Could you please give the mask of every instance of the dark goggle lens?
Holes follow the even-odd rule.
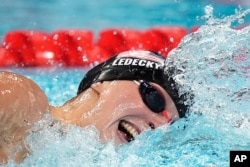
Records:
[[[141,82],[139,87],[139,91],[143,100],[143,101],[153,112],[157,113],[161,113],[165,109],[166,103],[165,105],[165,100],[164,98],[159,91],[158,91],[152,86],[149,83],[145,82]]]

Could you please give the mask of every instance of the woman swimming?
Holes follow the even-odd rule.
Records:
[[[72,124],[82,127],[90,125],[94,125],[100,133],[100,140],[104,143],[113,140],[116,145],[134,140],[137,135],[148,129],[153,129],[166,124],[170,124],[184,116],[189,106],[184,104],[186,96],[178,94],[177,85],[172,78],[167,75],[165,64],[165,58],[158,54],[148,51],[127,51],[119,54],[91,69],[85,76],[81,82],[76,96],[69,100],[61,106],[54,106],[50,105],[45,94],[38,85],[31,80],[23,76],[9,72],[0,72],[0,137],[0,163],[6,163],[10,157],[19,163],[29,154],[29,150],[28,146],[24,144],[24,139],[38,120],[42,119],[43,115],[47,113],[51,114],[55,119],[59,121],[64,125]]]

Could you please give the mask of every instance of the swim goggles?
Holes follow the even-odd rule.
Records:
[[[166,104],[165,99],[161,93],[149,83],[145,81],[135,81],[137,80],[133,81],[138,85],[139,85],[139,92],[144,103],[152,112],[157,113],[162,113],[166,119],[167,119],[168,123],[173,123],[172,119],[170,118],[166,109]]]

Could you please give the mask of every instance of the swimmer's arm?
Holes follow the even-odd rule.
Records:
[[[28,129],[38,120],[42,118],[43,114],[47,112],[49,107],[48,101],[46,96],[36,83],[29,79],[20,75],[9,72],[0,72],[0,132],[0,162],[1,160],[1,156],[4,160],[4,153],[9,152],[7,151],[16,145],[21,144],[23,140],[28,133]]]

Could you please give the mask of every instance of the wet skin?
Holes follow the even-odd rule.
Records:
[[[90,125],[94,125],[100,132],[100,138],[103,143],[113,140],[116,145],[129,142],[129,141],[134,139],[135,136],[146,130],[159,127],[169,122],[169,120],[164,117],[162,113],[154,113],[146,106],[142,100],[138,90],[138,85],[131,81],[115,81],[92,84],[90,88],[68,101],[64,105],[56,107],[49,105],[46,95],[43,92],[33,81],[22,76],[6,72],[0,72],[0,92],[5,92],[0,94],[0,120],[2,129],[0,132],[0,137],[5,140],[0,140],[0,162],[7,162],[7,158],[17,145],[23,145],[24,138],[28,135],[29,129],[33,126],[35,122],[42,118],[45,113],[49,113],[64,124],[71,124],[83,127]],[[175,120],[179,118],[176,108],[172,100],[166,92],[157,84],[151,83],[164,97],[166,101],[166,108],[169,118]],[[28,146],[23,146],[23,149],[14,156],[14,159],[18,162],[22,161],[25,157],[25,153],[28,153]]]
[[[6,162],[9,156],[14,159],[18,162],[22,161],[28,151],[28,147],[24,145],[24,139],[29,133],[29,129],[33,126],[35,122],[42,118],[43,115],[48,112],[49,106],[48,101],[46,96],[40,88],[31,80],[19,75],[8,72],[0,72],[0,135],[0,164]],[[22,145],[22,149],[18,152],[14,151],[18,145]]]
[[[99,130],[100,134],[100,139],[104,142],[111,141],[109,140],[113,139],[116,145],[128,142],[124,133],[118,130],[118,126],[122,119],[126,123],[131,126],[132,130],[139,134],[140,133],[151,128],[156,128],[165,124],[169,122],[163,115],[162,113],[155,113],[150,110],[143,102],[138,90],[138,85],[131,81],[113,81],[111,82],[106,82],[93,84],[90,89],[83,93],[78,96],[77,98],[61,107],[51,109],[56,117],[62,121],[78,125],[83,127],[92,124]],[[176,108],[172,100],[166,92],[159,85],[151,83],[164,97],[166,101],[166,109],[168,112],[169,117],[175,120],[179,118]],[[89,109],[86,110],[87,105]]]

